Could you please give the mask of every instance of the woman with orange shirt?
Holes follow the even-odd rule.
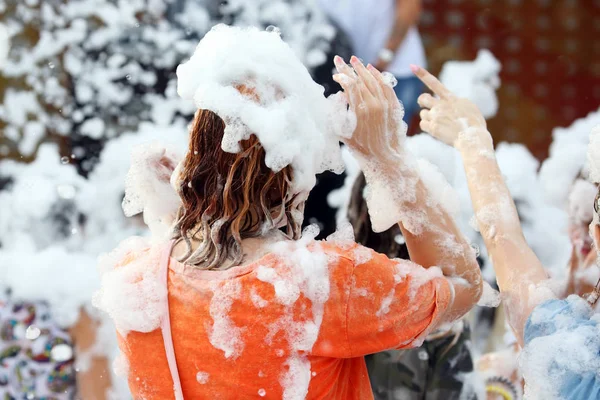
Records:
[[[368,399],[373,397],[363,356],[387,349],[417,347],[431,331],[464,315],[478,301],[481,291],[481,278],[475,254],[443,207],[433,205],[427,188],[419,178],[415,179],[415,198],[398,197],[397,207],[422,217],[426,222],[417,235],[400,224],[413,261],[394,260],[356,244],[350,236],[341,234],[327,242],[315,241],[309,233],[300,236],[301,217],[306,193],[292,193],[291,184],[294,172],[291,165],[275,173],[265,165],[265,150],[255,135],[241,142],[239,153],[227,153],[220,148],[226,124],[215,112],[199,109],[190,130],[189,151],[172,178],[182,201],[174,226],[173,242],[148,245],[142,249],[122,251],[114,271],[133,285],[145,286],[148,300],[138,301],[125,293],[122,306],[138,310],[155,304],[164,311],[154,320],[154,313],[141,313],[140,328],[116,321],[131,392],[138,399],[244,399],[248,398],[291,399]],[[402,193],[399,183],[419,172],[403,167],[398,151],[402,144],[395,134],[402,119],[396,118],[400,105],[392,88],[378,71],[353,57],[350,66],[335,58],[339,73],[334,77],[344,88],[351,109],[356,113],[357,125],[352,137],[344,142],[378,169],[377,177],[367,173],[367,180],[376,192],[384,181],[387,189]],[[121,306],[118,302],[111,314],[118,320]],[[151,282],[151,276],[157,276],[161,283]],[[105,286],[104,300],[110,296]]]

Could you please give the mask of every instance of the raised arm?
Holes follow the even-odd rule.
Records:
[[[470,193],[478,226],[491,258],[496,273],[497,281],[504,298],[509,321],[521,342],[524,325],[533,308],[551,295],[549,289],[544,289],[542,283],[548,278],[540,261],[525,241],[516,208],[495,158],[493,140],[487,129],[485,120],[475,105],[466,99],[457,98],[434,77],[422,68],[414,66],[415,73],[438,97],[427,94],[420,95],[418,102],[424,108],[421,112],[421,128],[443,142],[453,146],[460,152],[464,164]]]
[[[453,321],[466,313],[479,299],[481,292],[481,277],[474,251],[462,235],[444,206],[427,188],[420,176],[416,159],[403,146],[405,133],[403,127],[401,107],[390,85],[386,84],[385,77],[371,66],[365,67],[355,56],[351,60],[353,69],[337,57],[336,65],[340,73],[334,76],[344,89],[351,108],[356,113],[357,126],[352,138],[344,140],[358,160],[367,182],[367,201],[374,231],[383,231],[395,222],[399,223],[407,242],[412,261],[425,267],[439,266],[454,289],[454,300],[441,322]]]

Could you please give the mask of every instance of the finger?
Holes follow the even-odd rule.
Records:
[[[354,70],[339,56],[336,55],[334,58],[334,64],[338,73],[343,74],[353,79],[356,78],[356,74]]]
[[[334,74],[333,76],[333,80],[339,84],[345,92],[350,90],[352,86],[354,86],[356,82],[351,78],[350,79],[347,75],[340,73],[338,74]]]
[[[425,109],[423,109],[422,111],[421,109],[420,116],[421,120],[429,120],[430,118],[430,111]]]
[[[389,101],[392,101],[397,98],[392,86],[386,77],[376,68],[370,64],[366,67],[376,79],[378,82],[383,92]]]
[[[361,87],[360,83],[344,74],[334,74],[333,78],[342,88],[348,104],[353,109],[359,105],[362,101],[361,94]]]
[[[452,93],[435,77],[423,68],[419,67],[415,65],[411,65],[411,69],[416,76],[435,94],[442,98],[448,98],[452,96]]]
[[[378,91],[378,86],[377,81],[373,75],[372,75],[358,58],[353,55],[350,60],[351,64],[356,72],[360,78],[365,84],[373,96],[377,95]]]
[[[423,118],[420,122],[420,127],[424,132],[432,134],[433,127],[433,123],[429,120],[423,120]]]
[[[439,99],[437,99],[432,96],[428,93],[424,93],[419,96],[417,101],[420,106],[424,108],[428,108],[430,109],[434,107],[435,105],[439,103]]]

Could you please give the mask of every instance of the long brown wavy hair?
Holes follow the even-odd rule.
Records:
[[[188,251],[179,259],[186,264],[209,270],[223,269],[239,265],[243,262],[242,239],[258,237],[279,229],[292,240],[300,237],[304,200],[302,196],[291,194],[290,188],[293,172],[290,166],[274,173],[265,163],[265,150],[254,135],[240,143],[241,150],[237,153],[226,153],[221,147],[225,126],[224,121],[213,112],[201,109],[196,113],[190,133],[189,150],[182,164],[178,189],[182,202],[177,215],[173,236],[176,242],[186,241]],[[191,239],[200,241],[199,247],[193,251]]]

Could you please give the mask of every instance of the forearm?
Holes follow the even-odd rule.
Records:
[[[458,228],[450,214],[441,206],[431,207],[431,195],[423,184],[419,182],[416,202],[406,206],[421,209],[427,217],[428,227],[417,236],[404,227],[402,223],[399,224],[405,238],[409,253],[412,261],[424,267],[439,266],[454,288],[454,296],[453,303],[444,317],[441,323],[453,322],[467,313],[479,300],[483,291],[481,273],[475,252]]]
[[[387,221],[397,220],[403,232],[412,261],[424,267],[438,266],[446,277],[454,279],[453,283],[457,290],[457,312],[467,311],[479,298],[481,291],[481,276],[475,253],[458,228],[439,196],[433,194],[421,178],[416,158],[407,151],[401,151],[395,158],[388,160],[384,163],[380,162],[376,168],[371,165],[361,163],[367,182],[367,200],[374,229],[381,231],[388,228],[390,223],[384,224],[380,214],[382,209]]]
[[[397,0],[394,22],[391,33],[386,42],[386,49],[396,51],[400,46],[404,40],[409,29],[414,25],[416,25],[419,19],[421,10],[421,0]]]
[[[508,259],[509,263],[494,265],[498,281],[501,288],[507,286],[515,275],[530,277],[535,284],[547,276],[541,264],[525,240],[516,208],[494,156],[493,142],[489,133],[482,128],[464,130],[457,144],[457,148],[460,152],[462,157],[477,224],[492,259]]]
[[[517,337],[521,338],[524,324],[531,311],[543,296],[533,292],[547,277],[542,265],[525,240],[516,208],[495,158],[492,138],[484,128],[470,128],[460,133],[456,146],[462,156],[476,220],[496,273],[497,281],[504,298],[511,325],[517,333]]]
[[[392,30],[388,39],[386,42],[385,48],[394,52],[398,49],[404,40],[409,29],[411,25],[410,25],[402,18],[396,18]]]

